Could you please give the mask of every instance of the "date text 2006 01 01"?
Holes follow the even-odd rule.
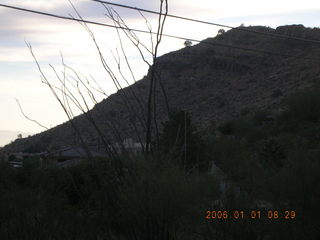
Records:
[[[209,211],[209,209],[206,213],[205,218],[209,220],[231,219],[289,219],[295,219],[297,216],[296,211],[290,210],[275,210],[263,211],[257,210],[247,211],[237,210],[233,211],[217,210]]]

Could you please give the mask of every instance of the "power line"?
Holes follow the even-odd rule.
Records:
[[[0,7],[3,7],[31,13],[47,16],[66,20],[81,22],[96,25],[119,29],[148,34],[152,34],[156,35],[158,33],[142,30],[136,29],[117,26],[112,25],[110,24],[106,24],[98,22],[85,20],[76,18],[63,16],[44,12],[29,9],[12,6],[10,5],[0,4]],[[320,61],[320,58],[301,57],[295,55],[283,54],[267,51],[251,48],[242,47],[231,45],[224,44],[220,43],[206,42],[196,39],[189,38],[178,36],[167,34],[162,34],[162,36],[172,38],[183,40],[189,40],[194,42],[201,43],[207,45],[236,49],[241,50],[261,53],[270,55],[286,57],[302,59],[309,60],[315,60]]]
[[[251,33],[269,36],[274,37],[290,39],[310,43],[320,44],[320,41],[302,38],[285,35],[272,33],[264,32],[257,31],[243,28],[235,27],[227,25],[216,23],[185,17],[169,14],[165,15],[169,17],[200,23],[210,25],[227,28],[239,31],[249,32]],[[164,13],[161,13],[154,11],[141,8],[134,7],[122,4],[99,0],[90,0],[92,1],[119,7],[145,12],[160,15],[164,15]]]
[[[0,7],[3,7],[17,10],[27,12],[33,13],[46,16],[58,18],[66,20],[81,22],[97,25],[109,27],[113,28],[117,28],[122,29],[122,28],[122,27],[118,27],[113,25],[101,23],[93,21],[84,20],[71,17],[61,16],[62,15],[53,14],[45,12],[38,11],[29,9],[12,6],[10,5],[0,4]],[[148,31],[134,29],[130,29],[130,30],[140,32],[146,32]],[[123,28],[124,29],[126,29],[127,28]]]

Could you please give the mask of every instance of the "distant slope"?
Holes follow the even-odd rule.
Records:
[[[294,40],[255,34],[235,30],[231,30],[222,35],[204,40],[202,43],[163,55],[157,59],[157,71],[160,77],[157,81],[156,103],[158,123],[167,118],[167,110],[166,99],[170,109],[185,110],[190,112],[198,125],[203,129],[213,123],[217,124],[221,122],[238,116],[243,112],[264,108],[277,108],[280,101],[286,96],[300,89],[319,86],[320,70],[319,61],[302,59],[303,57],[320,58],[320,44],[305,43]],[[146,113],[150,73],[145,78],[111,96],[95,106],[90,112],[105,135],[114,142],[127,137],[139,138],[143,139],[145,135],[143,118]],[[36,146],[50,146],[76,143],[75,134],[69,122],[27,139],[19,140],[6,148],[10,150],[21,150],[32,144]],[[284,26],[273,29],[265,27],[247,27],[248,29],[316,40],[320,40],[320,29],[304,28],[301,24],[291,26]],[[83,134],[87,142],[92,144],[98,142],[97,134],[83,114],[75,118],[75,123]],[[286,56],[269,55],[258,52],[209,45],[205,43],[216,44],[225,44],[245,48],[258,49],[279,54],[300,56],[300,58],[293,58]],[[139,101],[135,100],[138,95]]]
[[[28,137],[26,136],[31,135],[31,133],[21,132],[16,131],[12,131],[0,130],[0,147],[10,143],[12,141],[16,139],[17,139],[18,134],[22,134],[23,137]]]

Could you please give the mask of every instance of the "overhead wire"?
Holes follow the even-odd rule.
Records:
[[[75,21],[80,22],[96,25],[113,28],[136,32],[140,33],[151,34],[155,35],[158,33],[155,32],[137,29],[118,26],[113,25],[99,22],[86,20],[72,17],[63,16],[55,14],[40,11],[24,8],[13,6],[12,5],[0,4],[0,7],[3,7],[12,9],[20,11],[28,12],[36,14],[41,15],[57,18],[71,21]],[[193,42],[201,43],[207,45],[229,48],[230,48],[247,51],[263,53],[264,54],[279,56],[294,58],[310,60],[315,60],[320,61],[320,58],[303,57],[294,55],[278,53],[252,48],[243,47],[225,44],[221,43],[201,41],[201,40],[190,38],[166,34],[163,33],[162,36],[176,39],[185,40],[189,40]]]
[[[320,41],[316,40],[308,39],[297,37],[280,34],[265,32],[258,31],[250,29],[244,28],[235,27],[223,24],[216,23],[195,19],[171,14],[167,14],[166,16],[178,19],[195,22],[203,24],[211,25],[226,28],[233,29],[239,31],[248,32],[256,34],[264,35],[274,37],[290,39],[309,43],[320,44]],[[92,1],[119,7],[124,8],[130,9],[153,14],[160,15],[160,13],[159,12],[141,8],[126,5],[107,1],[99,0],[90,0]],[[161,15],[165,15],[162,12]]]

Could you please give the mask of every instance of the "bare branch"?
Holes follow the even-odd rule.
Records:
[[[48,85],[50,89],[54,96],[61,106],[68,117],[71,124],[78,136],[80,140],[81,144],[89,159],[92,160],[92,167],[94,164],[92,156],[92,155],[82,136],[81,132],[79,130],[76,126],[69,114],[68,110],[65,105],[64,106],[61,100],[50,83],[47,79],[40,66],[39,63],[34,54],[32,48],[30,44],[26,42],[27,45],[32,56],[33,57],[36,64],[44,82]]]
[[[41,124],[37,121],[28,117],[24,112],[18,100],[19,99],[15,99],[19,107],[20,111],[24,117],[30,121],[34,122],[35,123],[41,127],[47,130],[48,130],[48,128]]]
[[[149,90],[148,99],[147,122],[146,143],[146,152],[148,153],[150,150],[150,146],[152,139],[151,132],[152,134],[152,120],[151,122],[152,114],[153,111],[153,119],[155,124],[157,140],[159,139],[158,129],[157,125],[156,104],[156,100],[155,96],[156,92],[156,70],[157,64],[156,64],[158,49],[160,43],[162,38],[163,30],[167,14],[168,14],[168,4],[167,0],[165,0],[165,12],[164,14],[162,13],[163,9],[163,4],[164,0],[160,0],[160,12],[158,20],[157,41],[154,49],[153,60],[153,66],[151,69],[150,85]],[[162,18],[163,14],[164,16],[162,20]]]

